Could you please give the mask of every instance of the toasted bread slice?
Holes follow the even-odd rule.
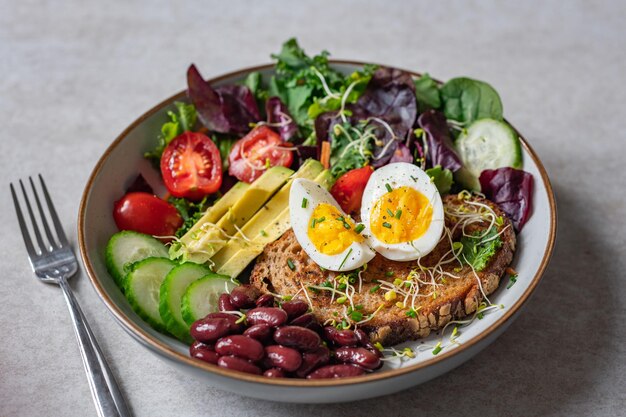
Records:
[[[351,298],[354,306],[363,306],[359,310],[367,321],[358,324],[375,342],[390,345],[427,336],[431,331],[440,329],[450,321],[474,313],[483,299],[498,288],[501,277],[512,260],[516,244],[516,238],[511,222],[494,203],[479,197],[461,198],[456,195],[449,195],[443,199],[446,210],[446,230],[450,231],[450,238],[444,236],[433,251],[423,258],[418,261],[403,262],[391,261],[377,254],[353,285],[355,290]],[[257,260],[250,277],[250,282],[262,291],[301,297],[311,303],[314,315],[322,322],[342,321],[348,303],[338,304],[330,291],[312,290],[310,286],[319,286],[335,278],[339,274],[323,270],[309,258],[298,243],[291,229],[279,239],[266,247]],[[503,221],[493,225],[500,234],[502,244],[480,272],[474,271],[467,263],[462,265],[457,261],[440,264],[440,260],[451,251],[451,241],[459,241],[462,232],[460,227],[455,227],[459,219],[449,212],[460,210],[479,210],[472,203],[483,204],[490,207]],[[409,298],[404,306],[405,296],[397,294],[396,298],[385,296],[386,291],[384,282],[392,283],[397,279],[406,280],[410,273],[415,286],[421,280],[418,296]],[[485,220],[466,225],[464,233],[487,232],[491,222]],[[289,258],[296,267],[292,270],[288,264]],[[416,313],[407,314],[411,305]],[[438,265],[437,271],[432,274],[434,265]]]

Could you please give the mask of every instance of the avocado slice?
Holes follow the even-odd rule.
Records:
[[[241,199],[250,186],[250,184],[243,182],[238,182],[227,192],[210,207],[206,211],[202,217],[181,237],[180,242],[175,242],[170,246],[169,253],[170,258],[174,260],[183,256],[187,252],[185,248],[192,246],[201,230],[202,225],[206,223],[216,223],[228,210],[232,206]]]
[[[208,262],[211,257],[227,244],[231,237],[242,227],[289,178],[295,171],[281,166],[276,166],[269,169],[260,177],[252,183],[226,211],[217,222],[204,221],[200,220],[194,227],[198,226],[194,233],[190,230],[181,240],[181,254],[183,260],[198,263]]]
[[[262,210],[250,220],[242,230],[250,241],[239,239],[230,241],[212,260],[215,264],[215,270],[220,274],[236,277],[262,252],[266,245],[274,241],[284,234],[291,227],[289,213],[289,193],[291,185],[291,180],[265,205],[268,210]],[[314,181],[327,189],[332,185],[334,179],[329,170],[324,170],[315,177]],[[300,174],[299,170],[295,177],[311,179],[315,176],[309,172]]]

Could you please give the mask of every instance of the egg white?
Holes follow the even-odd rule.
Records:
[[[444,225],[444,215],[441,197],[435,185],[424,171],[415,165],[408,163],[400,162],[387,165],[376,170],[371,176],[365,188],[362,199],[361,212],[361,220],[365,227],[364,234],[367,238],[370,247],[388,259],[398,261],[411,261],[422,257],[431,252],[440,240]],[[394,189],[404,186],[412,188],[423,194],[430,202],[433,208],[431,222],[425,233],[415,240],[393,244],[382,242],[372,233],[370,226],[370,217],[373,206],[387,191],[387,184]]]
[[[298,241],[309,257],[317,264],[326,269],[334,271],[350,271],[358,268],[371,260],[376,255],[365,242],[354,242],[341,253],[334,255],[327,255],[318,251],[308,235],[310,220],[315,209],[319,204],[326,203],[334,206],[341,212],[343,216],[348,217],[328,191],[313,181],[299,178],[294,180],[291,186],[289,200],[290,218],[291,226]],[[303,198],[307,199],[306,207],[302,207]]]

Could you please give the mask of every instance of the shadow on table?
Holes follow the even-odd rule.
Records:
[[[611,329],[608,324],[615,312],[617,300],[610,283],[612,276],[611,263],[618,255],[598,233],[581,220],[593,209],[586,200],[578,197],[571,191],[557,188],[559,215],[559,224],[556,249],[543,281],[517,321],[494,343],[474,358],[455,370],[423,385],[389,396],[353,403],[322,405],[280,404],[240,398],[248,409],[256,409],[260,415],[337,416],[350,416],[356,413],[372,416],[413,416],[422,413],[429,415],[542,415],[577,410],[578,405],[589,401],[590,386],[602,375],[611,371],[603,360],[614,353],[610,345]]]

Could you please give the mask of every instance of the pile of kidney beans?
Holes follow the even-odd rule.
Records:
[[[381,353],[370,341],[367,335],[361,330],[339,330],[334,327],[322,327],[312,314],[308,312],[309,306],[304,300],[293,300],[277,304],[271,294],[260,295],[257,289],[248,285],[241,285],[231,292],[222,294],[219,299],[219,312],[209,314],[192,324],[190,332],[195,341],[190,348],[190,356],[232,370],[276,378],[288,377],[314,379],[358,376],[382,367]],[[240,316],[229,312],[238,311],[246,314],[245,322],[238,323]]]

